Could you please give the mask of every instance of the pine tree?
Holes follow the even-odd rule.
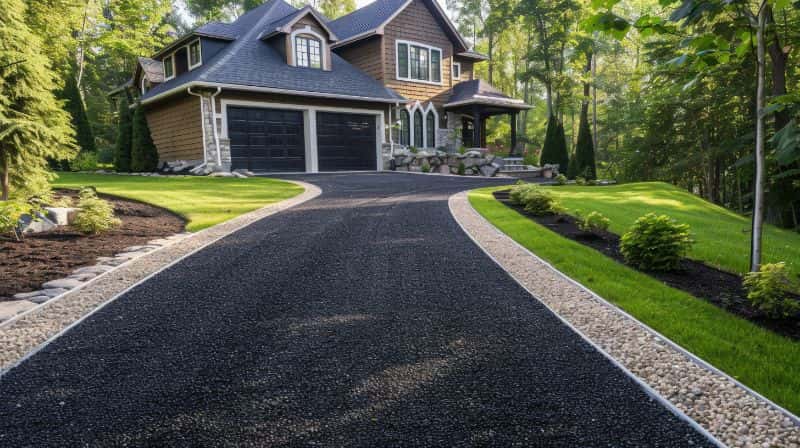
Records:
[[[0,200],[7,200],[18,190],[46,189],[50,174],[47,161],[72,158],[76,151],[69,115],[56,98],[53,90],[58,84],[50,65],[50,61],[43,55],[40,38],[32,32],[24,21],[26,6],[23,0],[4,0],[0,15],[0,104]]]
[[[131,156],[132,134],[132,117],[127,97],[124,93],[120,99],[118,115],[118,128],[115,148],[114,151],[114,162],[115,169],[119,172],[131,172]]]
[[[555,155],[559,168],[560,172],[568,171],[569,159],[570,159],[565,136],[565,130],[563,124],[559,121],[556,129],[555,142],[556,143],[555,150]]]
[[[574,167],[575,175],[583,176],[589,179],[596,179],[596,166],[593,142],[588,120],[588,106],[583,106],[581,112],[578,137],[574,159],[575,169]]]
[[[71,74],[66,77],[64,88],[61,92],[60,97],[65,100],[65,109],[69,112],[72,121],[72,125],[76,132],[75,139],[81,153],[96,153],[96,148],[94,136],[87,116],[83,100],[77,85],[76,78]]]
[[[541,164],[558,164],[560,172],[565,173],[569,165],[569,155],[567,149],[563,125],[552,115],[548,121],[548,126],[541,158]]]
[[[557,126],[555,118],[551,116],[548,120],[543,147],[540,157],[540,165],[557,163],[554,156],[556,130]]]
[[[158,160],[158,155],[157,150],[151,136],[143,108],[142,106],[137,106],[133,115],[132,135],[131,156],[131,170],[135,172],[150,172],[157,170]]]

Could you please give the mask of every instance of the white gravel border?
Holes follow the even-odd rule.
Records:
[[[688,417],[721,442],[733,447],[775,447],[800,448],[800,427],[797,417],[741,384],[680,347],[577,282],[571,279],[500,231],[473,209],[468,200],[467,191],[451,196],[449,203],[450,210],[455,219],[472,240],[521,285],[577,332],[643,385],[646,391],[657,394],[659,399],[679,411],[678,415]]]
[[[113,269],[66,293],[7,321],[0,325],[0,377],[4,374],[90,315],[137,285],[163,270],[220,239],[261,219],[313,199],[321,194],[321,189],[314,185],[298,181],[287,181],[303,187],[306,191],[293,197],[236,217],[191,235],[122,264]]]

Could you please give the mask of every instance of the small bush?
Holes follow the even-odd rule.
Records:
[[[626,261],[637,268],[647,270],[673,270],[678,267],[679,263],[693,243],[691,238],[689,225],[679,223],[667,216],[649,213],[637,219],[631,228],[622,237],[620,241],[620,249]]]
[[[409,146],[409,152],[413,154],[417,154],[419,150],[414,146]]]
[[[563,174],[558,174],[560,175],[556,176],[555,180],[558,185],[565,185],[567,182],[567,177]]]
[[[575,178],[575,183],[582,186],[587,184],[587,179],[581,176],[579,176]]]
[[[525,211],[536,216],[540,216],[558,213],[563,210],[559,203],[551,193],[535,184],[518,183],[511,189],[510,198],[513,203],[524,206]]]
[[[467,148],[465,146],[461,145],[458,149],[458,153],[462,155],[466,154],[467,150]]]
[[[23,215],[31,213],[31,205],[26,201],[15,199],[0,202],[0,235],[10,235],[19,240],[22,236],[18,229],[19,220]]]
[[[466,174],[465,173],[466,168],[464,163],[462,162],[460,162],[457,168],[457,174],[462,176]]]
[[[578,227],[585,232],[593,232],[606,231],[610,225],[610,219],[606,217],[597,211],[593,211],[578,221]]]
[[[424,173],[428,173],[431,171],[431,167],[426,161],[421,167],[421,171]]]
[[[70,168],[73,171],[92,171],[97,170],[98,166],[97,153],[81,152],[74,159],[69,162]]]
[[[114,227],[119,225],[122,221],[115,217],[113,207],[109,202],[98,197],[94,190],[90,188],[83,188],[79,194],[79,200],[77,205],[80,209],[75,218],[73,225],[80,231],[89,234],[95,234],[109,230]]]
[[[748,293],[747,297],[756,308],[771,318],[784,318],[793,316],[800,311],[800,304],[790,296],[790,292],[800,290],[800,285],[791,279],[786,268],[785,263],[766,264],[762,265],[759,271],[746,274],[743,283]]]

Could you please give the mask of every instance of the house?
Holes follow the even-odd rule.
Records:
[[[144,110],[161,162],[188,161],[216,169],[243,169],[272,172],[305,172],[384,169],[398,145],[425,148],[485,147],[485,117],[503,113],[516,120],[517,111],[529,107],[473,76],[473,65],[487,59],[470,48],[435,0],[379,0],[336,20],[330,20],[310,6],[298,9],[281,0],[269,0],[231,23],[210,22],[181,37],[149,58],[140,58],[131,85]]]

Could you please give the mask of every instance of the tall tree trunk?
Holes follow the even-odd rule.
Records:
[[[592,134],[593,146],[596,152],[598,149],[598,143],[597,120],[597,90],[595,80],[596,74],[597,58],[596,54],[592,53],[591,58],[591,73],[592,95]]]
[[[765,37],[766,19],[768,11],[766,0],[764,0],[759,10],[757,22],[757,80],[756,103],[756,127],[755,162],[754,203],[752,217],[751,246],[750,268],[751,272],[756,272],[760,269],[762,254],[762,232],[764,215],[765,151],[765,129],[763,113],[764,106],[765,74]]]
[[[493,85],[494,58],[493,57],[494,35],[491,31],[487,33],[488,57],[489,57],[488,66],[488,83]]]
[[[0,151],[0,200],[4,201],[8,200],[10,192],[9,191],[10,187],[9,176],[10,167],[9,169],[9,157],[4,151]]]

